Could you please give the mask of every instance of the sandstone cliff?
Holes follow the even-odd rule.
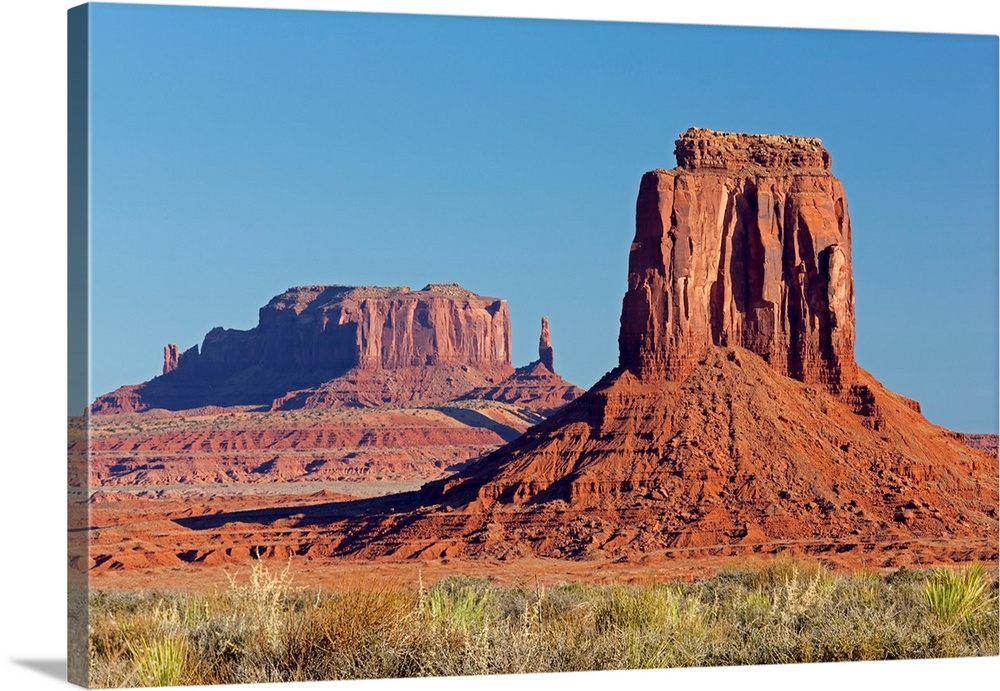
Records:
[[[418,291],[402,288],[311,286],[290,288],[260,309],[258,326],[246,331],[218,328],[209,331],[202,344],[182,352],[172,343],[164,348],[163,375],[142,384],[125,386],[98,398],[91,406],[92,413],[139,412],[152,409],[182,410],[210,406],[257,406],[273,410],[353,406],[370,407],[390,403],[433,404],[469,397],[469,392],[503,387],[504,395],[494,399],[548,413],[583,392],[551,372],[552,350],[548,345],[549,377],[524,378],[511,365],[511,329],[506,301],[478,295],[456,284],[431,284]]]
[[[816,554],[853,552],[882,567],[927,560],[997,559],[997,458],[969,448],[960,436],[927,422],[916,402],[888,391],[854,363],[854,297],[851,264],[851,226],[842,184],[830,174],[830,156],[817,139],[720,133],[692,128],[677,140],[678,168],[647,173],[640,184],[628,279],[620,322],[620,363],[589,391],[522,436],[452,477],[426,484],[412,513],[360,518],[346,524],[340,554],[393,557],[478,555],[505,558],[520,556],[639,558],[678,555],[772,552],[790,548]]]
[[[506,301],[479,296],[454,284],[433,284],[414,292],[409,289],[335,286],[309,286],[293,288],[276,297],[260,310],[258,326],[247,332],[217,328],[207,334],[199,357],[188,366],[232,370],[261,365],[274,369],[326,371],[345,371],[351,368],[381,369],[442,364],[462,364],[479,367],[510,366],[510,327]]]
[[[821,384],[836,394],[854,382],[854,294],[851,260],[851,227],[842,183],[830,174],[831,157],[816,138],[727,134],[692,128],[680,136],[676,148],[678,167],[671,171],[655,170],[643,176],[637,201],[636,232],[629,258],[629,285],[623,303],[620,336],[620,366],[641,378],[683,379],[711,346],[738,346],[756,353],[780,373],[805,382]]]
[[[165,349],[163,375],[141,385],[128,386],[97,399],[91,408],[94,413],[139,411],[154,408],[177,410],[212,405],[271,405],[273,401],[295,391],[315,387],[354,370],[372,372],[432,366],[463,367],[477,371],[468,387],[501,381],[511,373],[509,317],[505,300],[477,295],[455,284],[431,284],[422,289],[333,286],[308,286],[292,288],[273,299],[260,310],[258,326],[246,331],[216,328],[207,333],[202,344],[180,354],[174,344]]]

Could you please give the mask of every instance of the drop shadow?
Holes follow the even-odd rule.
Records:
[[[11,659],[13,663],[31,670],[43,675],[63,681],[67,681],[67,659]]]

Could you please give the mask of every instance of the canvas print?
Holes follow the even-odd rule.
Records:
[[[70,98],[69,672],[73,683],[104,688],[982,656],[998,655],[997,264],[997,37],[113,4],[95,3],[69,12]]]

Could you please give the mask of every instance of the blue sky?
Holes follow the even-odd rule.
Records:
[[[688,127],[819,136],[833,155],[833,172],[845,182],[853,225],[859,363],[893,389],[921,401],[930,420],[961,431],[997,432],[997,38],[971,36],[196,8],[96,4],[91,14],[92,350],[93,395],[157,375],[164,343],[193,346],[213,327],[250,328],[267,299],[293,285],[322,283],[424,286],[428,282],[458,282],[475,291],[509,300],[516,365],[535,359],[540,315],[551,318],[557,370],[584,388],[617,364],[617,336],[638,181],[645,170],[673,167],[673,139]]]

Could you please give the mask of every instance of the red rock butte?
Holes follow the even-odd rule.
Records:
[[[503,386],[510,401],[543,411],[554,410],[582,392],[548,369],[546,376],[526,381],[511,364],[511,328],[506,300],[478,295],[454,283],[429,285],[416,292],[407,287],[366,287],[327,285],[292,287],[260,308],[258,325],[248,330],[213,328],[201,343],[182,352],[174,343],[164,347],[162,374],[143,384],[129,385],[95,399],[91,413],[139,412],[152,409],[183,410],[209,406],[261,406],[272,409],[373,406],[396,402],[437,403],[468,397],[468,393]]]
[[[998,483],[996,435],[960,435],[927,422],[916,402],[887,390],[856,363],[850,220],[842,184],[830,174],[831,157],[818,139],[691,130],[676,141],[677,168],[648,172],[641,180],[619,333],[620,363],[585,394],[557,377],[547,319],[542,321],[538,360],[514,370],[509,362],[510,328],[504,303],[451,285],[423,289],[316,286],[290,289],[261,309],[260,325],[248,331],[212,330],[200,349],[165,348],[162,376],[97,399],[95,413],[253,400],[264,407],[235,414],[178,415],[158,412],[96,421],[77,449],[87,455],[86,476],[102,485],[207,483],[209,498],[168,497],[151,501],[130,493],[96,493],[90,562],[80,566],[118,586],[123,571],[157,587],[184,572],[204,583],[204,568],[252,558],[300,558],[322,584],[346,569],[448,570],[519,578],[544,568],[545,577],[705,573],[752,554],[803,553],[846,568],[881,568],[998,559]],[[388,495],[354,494],[352,482],[331,493],[215,496],[217,483],[355,479],[413,482],[435,477],[416,491]],[[364,409],[270,415],[267,409],[358,406]],[[475,401],[426,410],[423,401]],[[517,436],[532,419],[549,418]]]
[[[815,553],[856,553],[857,559],[876,565],[997,558],[997,457],[966,446],[962,436],[927,422],[916,402],[889,391],[856,364],[850,218],[843,186],[830,172],[831,158],[818,139],[689,130],[676,141],[677,168],[646,173],[640,183],[620,329],[620,363],[589,391],[517,439],[452,476],[425,485],[413,510],[389,516],[357,516],[343,524],[338,553],[371,557],[535,556],[620,559],[737,554],[793,549]]]
[[[264,364],[274,369],[320,370],[381,369],[438,364],[462,364],[485,367],[510,367],[510,327],[506,301],[475,294],[455,284],[432,284],[417,292],[405,287],[304,286],[292,288],[275,297],[260,310],[258,326],[246,332],[218,327],[207,334],[199,354],[197,346],[180,357],[175,369],[204,364],[229,370]]]
[[[636,232],[629,256],[629,280],[621,317],[620,365],[641,379],[660,378],[683,380],[711,346],[740,346],[758,355],[779,373],[805,382],[821,384],[836,394],[854,382],[854,293],[851,259],[851,227],[842,183],[829,173],[831,157],[816,138],[720,133],[690,128],[676,143],[677,168],[671,171],[655,170],[641,180],[636,211]]]

